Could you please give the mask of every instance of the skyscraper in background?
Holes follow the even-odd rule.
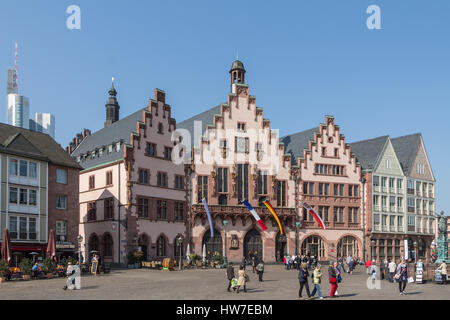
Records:
[[[36,113],[35,115],[35,119],[30,119],[29,122],[29,129],[38,132],[44,133],[50,135],[54,140],[55,138],[55,116],[49,113]]]
[[[11,68],[7,70],[7,95],[12,94],[18,94],[17,76],[17,72],[15,69]]]
[[[7,108],[7,124],[27,129],[29,129],[29,98],[16,94],[9,94],[7,100],[8,103]]]

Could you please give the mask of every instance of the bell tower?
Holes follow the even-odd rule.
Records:
[[[105,106],[106,108],[106,121],[104,125],[106,127],[110,125],[115,122],[119,121],[119,113],[120,107],[116,97],[117,96],[117,92],[114,86],[114,77],[112,80],[112,86],[108,93],[109,93],[109,97],[107,101]]]
[[[239,60],[235,60],[232,65],[230,72],[231,86],[231,91],[234,92],[233,84],[239,83],[241,84],[245,83],[245,75],[246,71],[244,67],[244,64]]]

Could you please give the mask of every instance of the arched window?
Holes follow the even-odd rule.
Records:
[[[325,247],[322,238],[318,236],[311,236],[309,237],[303,241],[301,249],[301,254],[303,255],[318,256],[320,261],[320,259],[325,257]]]
[[[113,240],[110,234],[108,233],[103,236],[103,252],[105,257],[112,257],[113,255]]]
[[[220,232],[215,229],[214,230],[214,237],[211,238],[210,230],[206,231],[203,238],[202,249],[203,251],[203,245],[206,245],[206,253],[207,257],[211,257],[216,252],[218,252],[221,256],[222,254],[222,238]]]
[[[99,251],[99,242],[98,238],[96,234],[92,234],[89,239],[89,244],[88,242],[89,248],[89,253],[91,253],[93,251]]]
[[[355,238],[351,236],[346,236],[339,241],[337,247],[337,253],[339,257],[345,257],[349,256],[354,257],[358,257],[359,255],[359,249],[358,244],[356,238]]]
[[[160,236],[157,241],[157,256],[160,257],[165,257],[166,255],[166,241],[164,237],[162,236]]]

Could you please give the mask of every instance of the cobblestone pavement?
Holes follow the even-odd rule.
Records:
[[[222,269],[194,270],[188,270],[168,272],[144,269],[130,270],[113,270],[110,275],[90,276],[84,276],[81,281],[82,291],[62,291],[66,279],[37,280],[33,281],[14,281],[0,284],[0,299],[24,300],[39,299],[59,300],[64,299],[86,299],[127,300],[131,299],[178,300],[219,300],[223,299],[240,300],[281,300],[298,299],[298,274],[296,270],[285,271],[283,266],[267,265],[264,277],[264,282],[257,281],[257,275],[247,268],[251,281],[247,284],[248,292],[235,293],[226,291],[227,282],[226,277],[226,271]],[[424,284],[408,284],[406,289],[407,295],[399,296],[398,285],[381,280],[381,289],[368,289],[366,284],[367,276],[363,267],[359,267],[353,275],[343,274],[343,281],[338,289],[339,297],[333,300],[349,299],[358,300],[435,300],[450,299],[450,285]],[[322,291],[325,299],[329,299],[330,287],[328,280],[328,273],[325,268],[322,286]]]

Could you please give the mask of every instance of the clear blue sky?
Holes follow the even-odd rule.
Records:
[[[388,134],[394,137],[418,132],[422,132],[437,182],[437,210],[450,210],[449,140],[450,65],[449,24],[450,1],[446,0],[381,1],[377,0],[279,1],[149,1],[59,0],[37,1],[14,0],[0,2],[0,76],[0,94],[3,98],[0,121],[4,122],[6,117],[6,70],[13,65],[14,40],[19,40],[19,91],[30,98],[31,113],[48,111],[56,115],[56,140],[64,146],[84,127],[96,131],[104,125],[105,103],[112,76],[116,78],[116,87],[123,117],[146,105],[155,87],[165,90],[175,118],[180,121],[226,100],[229,89],[229,69],[237,51],[247,70],[247,82],[266,118],[284,135],[311,128],[324,121],[324,114],[333,114],[349,142]],[[67,7],[73,4],[80,5],[82,17],[81,31],[66,29]],[[366,26],[366,8],[373,4],[380,5],[382,30],[368,30]]]

